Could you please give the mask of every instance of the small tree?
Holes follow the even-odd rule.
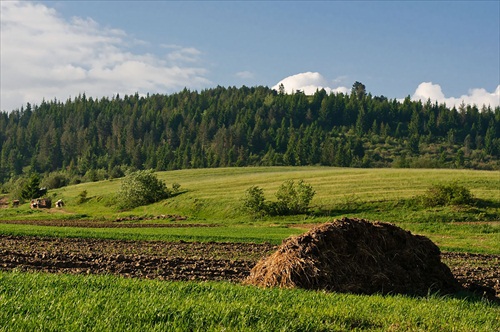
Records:
[[[36,198],[37,198],[46,193],[46,190],[42,190],[40,187],[40,176],[36,173],[32,173],[24,184],[21,190],[21,198],[26,200],[30,200]]]
[[[123,180],[120,193],[120,197],[119,208],[132,208],[143,205],[154,203],[171,196],[171,192],[163,181],[159,180],[152,170],[140,170],[142,171],[137,171],[130,174]]]
[[[267,213],[267,208],[264,195],[262,188],[255,186],[251,186],[246,192],[245,196],[243,200],[243,205],[244,209],[248,211],[257,216],[261,216]]]

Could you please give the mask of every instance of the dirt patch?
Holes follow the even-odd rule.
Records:
[[[95,228],[148,228],[155,227],[153,228],[176,227],[218,227],[218,224],[181,223],[177,222],[174,222],[175,220],[158,221],[154,223],[149,222],[153,219],[143,219],[137,220],[135,218],[133,222],[123,221],[102,221],[80,220],[12,220],[0,221],[0,223],[9,224],[19,224],[43,226],[68,227]]]
[[[489,295],[496,295],[500,300],[500,255],[491,255],[467,253],[450,252],[442,254],[442,261],[449,266],[453,274],[460,284],[467,289],[481,293],[485,293]]]
[[[133,277],[151,278],[166,280],[227,280],[234,281],[241,280],[247,276],[252,266],[262,257],[276,248],[269,244],[210,243],[184,242],[136,241],[57,238],[22,237],[12,236],[0,236],[0,269],[6,270],[19,269],[25,271],[43,271],[61,273],[84,274],[112,274]]]
[[[184,221],[188,219],[188,217],[186,216],[168,214],[166,215],[160,215],[153,217],[132,216],[126,217],[121,217],[114,220],[114,222],[132,221],[153,220],[161,220],[180,221]]]
[[[267,244],[217,243],[106,240],[65,238],[49,238],[25,236],[0,236],[0,270],[41,271],[55,273],[84,274],[110,274],[122,276],[166,280],[220,280],[240,282],[249,276],[251,268],[261,259],[277,251],[277,246]],[[497,294],[500,294],[500,255],[485,255],[462,253],[441,253],[442,260],[450,267],[456,279],[465,286],[474,285],[495,289]]]
[[[429,291],[447,294],[456,292],[463,289],[447,265],[441,262],[440,250],[433,242],[424,236],[414,235],[392,224],[379,222],[370,222],[366,220],[343,218],[314,228],[302,235],[285,240],[275,253],[258,262],[251,272],[245,283],[263,287],[280,287],[289,288],[298,287],[308,289],[322,289],[330,291],[363,294],[395,294],[426,295]]]

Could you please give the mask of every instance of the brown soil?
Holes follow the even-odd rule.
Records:
[[[128,241],[85,239],[0,236],[0,270],[41,271],[55,273],[86,274],[110,274],[122,276],[166,280],[207,280],[240,282],[249,276],[251,268],[263,257],[270,255],[278,247],[268,244],[219,243]],[[461,253],[441,253],[442,261],[448,265],[456,279],[465,286],[477,290],[494,289],[500,300],[500,255],[488,255]]]
[[[14,236],[0,236],[0,269],[5,270],[19,269],[23,271],[42,271],[58,273],[87,274],[111,274],[132,277],[167,280],[223,280],[236,281],[245,278],[256,261],[274,249],[271,244],[249,244],[203,243],[144,241],[131,241],[61,238],[20,237]]]
[[[154,223],[150,221],[166,218],[140,219],[136,218],[130,220],[135,222],[128,222],[129,219],[118,219],[114,221],[103,221],[81,220],[9,220],[1,221],[1,223],[8,224],[19,224],[43,226],[70,227],[91,228],[142,228],[153,227],[157,228],[170,227],[217,227],[217,224],[180,223],[176,221],[183,221],[187,219],[186,217],[172,216],[172,219],[162,220]]]

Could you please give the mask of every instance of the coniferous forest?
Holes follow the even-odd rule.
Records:
[[[37,172],[53,180],[48,186],[53,187],[85,181],[93,181],[123,176],[127,171],[140,169],[169,170],[188,168],[267,165],[318,165],[348,167],[398,167],[500,169],[500,107],[462,105],[457,108],[430,102],[413,101],[408,97],[401,101],[367,93],[363,84],[356,82],[350,94],[327,94],[323,89],[308,97],[300,91],[290,95],[265,87],[218,87],[201,91],[184,90],[170,95],[160,94],[141,96],[137,94],[95,99],[84,94],[64,102],[58,100],[43,101],[38,105],[27,105],[18,110],[0,113],[0,182],[6,183],[31,172]]]

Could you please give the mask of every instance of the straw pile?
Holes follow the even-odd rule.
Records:
[[[362,294],[400,294],[425,295],[431,292],[451,293],[457,291],[459,286],[448,267],[440,259],[440,249],[426,237],[414,235],[392,224],[379,222],[370,222],[366,220],[343,218],[317,227],[300,236],[286,239],[274,254],[258,262],[244,283],[264,287],[274,287],[291,288],[295,287]]]

